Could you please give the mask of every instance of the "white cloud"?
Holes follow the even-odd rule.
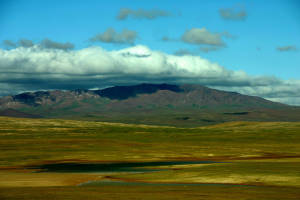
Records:
[[[206,28],[193,28],[191,29],[186,31],[182,36],[182,41],[186,42],[187,43],[200,45],[201,44],[209,45],[222,46],[224,45],[224,42],[222,40],[221,34],[209,32]]]
[[[3,42],[4,46],[8,47],[10,49],[12,48],[23,47],[27,48],[32,47],[35,45],[36,45],[42,48],[54,49],[69,50],[73,49],[74,47],[75,46],[71,43],[70,42],[62,43],[51,40],[47,38],[46,38],[38,43],[35,44],[33,41],[28,39],[23,38],[19,40],[17,41],[19,42],[14,42],[10,40],[4,40]]]
[[[247,13],[244,8],[240,7],[236,7],[234,8],[223,8],[219,9],[219,13],[222,18],[226,20],[245,20],[247,17]]]
[[[135,41],[137,37],[137,33],[136,31],[132,31],[127,29],[123,29],[122,32],[118,33],[112,28],[108,28],[105,32],[98,34],[91,38],[90,39],[91,42],[102,42],[109,43],[128,44],[133,44]]]
[[[26,47],[30,47],[34,46],[34,44],[32,40],[24,39],[25,38],[21,39],[18,41],[19,46]],[[49,39],[48,40],[49,42]]]
[[[10,40],[5,40],[2,42],[5,47],[9,48],[13,48],[17,47],[17,44],[14,42]]]
[[[121,20],[125,20],[126,19],[130,16],[137,19],[146,19],[151,20],[160,17],[167,17],[172,15],[168,12],[163,10],[155,9],[149,10],[139,9],[135,10],[127,8],[121,8],[117,17],[117,19]]]
[[[195,55],[195,52],[190,51],[192,50],[184,49],[178,49],[178,50],[174,52],[174,55],[180,56],[189,55]]]
[[[59,49],[45,49],[37,45],[28,48],[20,47],[10,50],[6,50],[0,49],[0,95],[6,95],[10,93],[33,90],[56,89],[95,88],[102,88],[106,86],[121,84],[133,84],[145,82],[160,83],[164,82],[176,84],[188,83],[201,84],[225,90],[235,91],[250,95],[255,95],[271,99],[275,99],[287,103],[299,104],[300,100],[296,100],[300,93],[300,80],[292,80],[286,81],[273,77],[260,76],[256,77],[250,76],[242,71],[233,71],[225,68],[216,63],[211,62],[198,56],[187,55],[179,56],[163,53],[158,51],[154,51],[145,46],[139,45],[119,50],[112,51],[108,51],[100,47],[91,47],[79,50],[74,50],[66,51]]]
[[[296,46],[292,45],[287,45],[289,46],[281,46],[277,47],[277,50],[281,52],[293,51],[297,51],[298,50]]]
[[[206,47],[202,47],[201,46],[200,51],[207,53],[212,51],[216,51],[220,50],[220,47],[210,46]]]
[[[64,43],[56,42],[46,38],[46,39],[42,40],[40,45],[44,48],[55,49],[69,50],[74,48],[74,45],[73,44],[68,42]],[[25,43],[23,42],[23,45],[20,45],[24,47],[30,47],[34,45],[33,44],[32,42],[29,46],[28,44],[26,45],[28,46],[24,45]],[[29,40],[25,41],[28,43],[30,42],[30,40]]]

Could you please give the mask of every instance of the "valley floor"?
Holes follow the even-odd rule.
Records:
[[[233,122],[211,126],[195,128],[182,128],[111,123],[64,120],[34,119],[21,119],[0,117],[0,199],[173,199],[257,199],[261,200],[268,199],[300,199],[300,122]]]

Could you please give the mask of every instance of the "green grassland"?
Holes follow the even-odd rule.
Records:
[[[193,128],[181,128],[162,126],[154,126],[114,123],[52,119],[21,119],[0,117],[0,199],[235,199],[300,199],[300,122],[230,122],[216,125]],[[146,173],[108,172],[104,173],[94,172],[41,172],[31,167],[46,164],[69,163],[77,163],[86,164],[90,163],[159,162],[173,161],[215,161],[215,163],[179,164],[141,167],[152,170]],[[82,186],[77,186],[83,183],[89,183]]]

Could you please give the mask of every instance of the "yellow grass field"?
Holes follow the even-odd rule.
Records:
[[[99,122],[46,119],[23,119],[0,117],[0,199],[173,199],[257,199],[261,200],[268,199],[300,199],[300,122],[232,122],[210,126],[194,128],[182,128]]]

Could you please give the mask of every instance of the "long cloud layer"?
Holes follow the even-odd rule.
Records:
[[[74,50],[66,51],[59,49],[45,49],[35,45],[29,48],[21,47],[9,50],[0,49],[0,95],[14,94],[25,91],[52,89],[100,88],[113,85],[122,84],[133,84],[145,82],[160,83],[175,83],[179,84],[188,83],[200,84],[221,89],[240,92],[244,94],[259,96],[284,103],[300,105],[300,80],[282,80],[274,77],[258,76],[256,77],[247,75],[244,71],[233,71],[225,68],[216,63],[211,62],[198,56],[187,55],[183,56],[172,55],[149,49],[148,47],[139,45],[115,51],[108,51],[100,47],[91,47],[79,50]]]

